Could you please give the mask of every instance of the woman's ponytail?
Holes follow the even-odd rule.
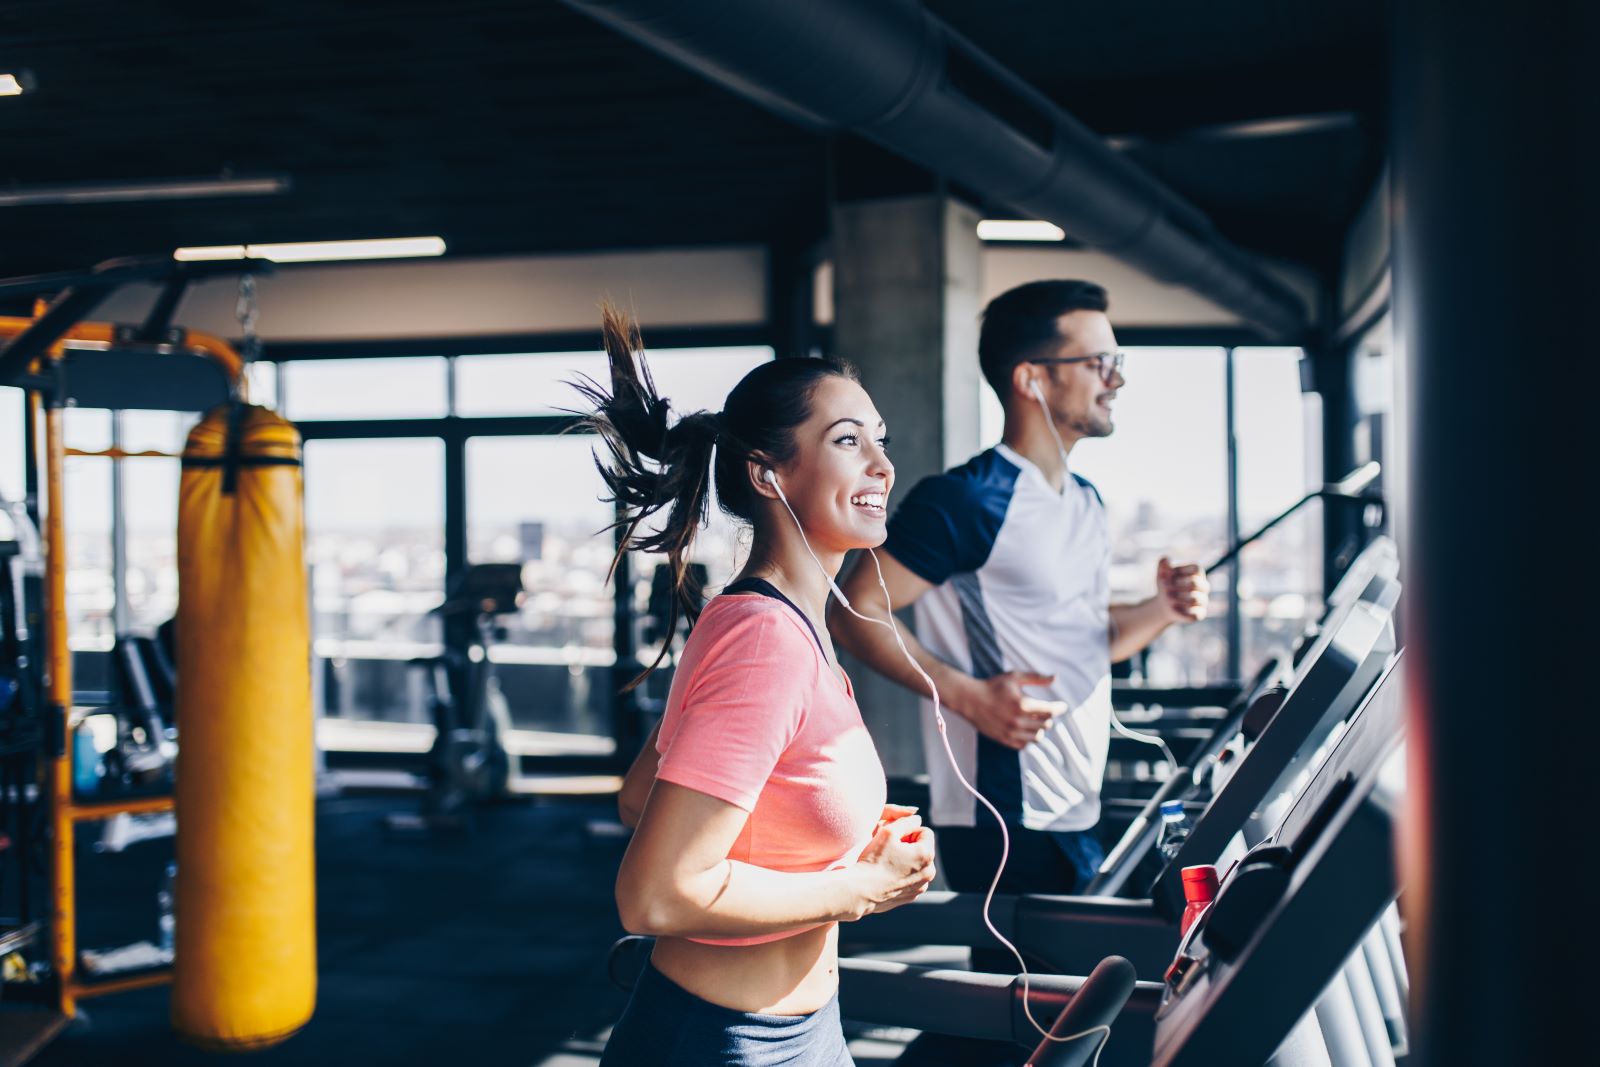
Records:
[[[594,409],[582,418],[581,428],[601,437],[610,458],[594,457],[620,515],[608,528],[624,528],[626,532],[612,566],[613,573],[623,553],[632,550],[667,554],[675,591],[660,655],[625,687],[624,692],[638,685],[665,659],[681,613],[694,617],[698,610],[700,589],[690,587],[687,556],[697,529],[708,519],[712,455],[719,436],[719,416],[703,411],[688,415],[669,425],[669,402],[658,395],[644,358],[638,324],[612,306],[602,307],[603,341],[609,364],[610,390],[587,378],[573,383]],[[639,525],[663,510],[667,520],[658,530],[638,536]]]

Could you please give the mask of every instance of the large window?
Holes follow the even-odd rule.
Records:
[[[63,466],[68,568],[66,606],[69,642],[74,651],[107,651],[113,646],[116,592],[113,570],[113,461],[100,457],[68,457]],[[98,452],[112,446],[112,419],[109,411],[68,408],[63,413],[63,434],[65,447]]]
[[[21,500],[25,494],[24,413],[25,394],[19,389],[10,387],[0,387],[0,499],[14,501]]]
[[[501,619],[506,635],[491,651],[515,726],[573,733],[609,735],[614,623],[613,599],[606,580],[613,553],[612,508],[601,499],[606,491],[589,454],[594,439],[580,436],[546,437],[475,437],[466,443],[469,558],[474,562],[521,562],[527,597],[519,614]]]
[[[278,373],[288,414],[306,427],[308,557],[312,570],[315,636],[325,710],[333,716],[406,722],[428,721],[419,675],[405,670],[405,659],[437,652],[444,637],[430,612],[444,597],[446,524],[464,525],[466,558],[454,563],[519,562],[528,596],[520,612],[500,620],[505,634],[490,647],[513,721],[518,728],[570,734],[609,735],[617,685],[614,593],[607,580],[614,548],[612,509],[590,453],[598,439],[581,434],[548,435],[538,418],[581,407],[581,397],[569,384],[579,373],[606,382],[606,363],[600,352],[292,361]],[[752,367],[773,358],[770,347],[648,350],[655,383],[678,413],[720,408],[728,391]],[[694,553],[718,586],[728,579],[739,549],[733,524],[715,512]],[[348,438],[363,419],[410,419],[409,433],[438,432],[438,438]],[[633,603],[643,611],[655,560],[634,559]],[[446,514],[445,482],[459,475],[465,484],[465,515]],[[446,471],[453,448],[460,441],[462,469]]]
[[[1242,537],[1250,534],[1322,482],[1320,467],[1321,406],[1319,394],[1301,392],[1299,366],[1303,351],[1297,348],[1239,348],[1234,351],[1235,419],[1239,512]],[[1313,502],[1242,551],[1240,558],[1239,597],[1242,668],[1247,675],[1272,654],[1287,651],[1322,610],[1322,510],[1319,502]]]
[[[1113,602],[1143,599],[1153,594],[1159,558],[1207,563],[1225,550],[1228,543],[1226,516],[1227,486],[1225,351],[1217,348],[1144,349],[1130,349],[1123,375],[1127,380],[1114,405],[1114,435],[1082,441],[1072,450],[1072,469],[1096,484],[1106,502],[1111,535],[1111,585]],[[1226,678],[1228,667],[1225,575],[1213,576],[1212,614],[1202,623],[1172,629],[1150,648],[1144,667],[1147,680],[1161,684],[1197,684]]]
[[[126,568],[123,593],[126,606],[126,629],[147,634],[176,614],[178,598],[177,567],[177,532],[178,502],[181,473],[179,460],[143,458],[122,461],[122,511],[126,536]]]
[[[138,457],[120,461],[122,516],[125,531],[126,565],[123,592],[127,630],[148,633],[177,612],[177,522],[181,464],[177,459]],[[188,433],[199,419],[198,414],[161,411],[127,411],[117,415],[120,446],[131,452],[158,451],[172,455],[181,453]]]
[[[579,407],[580,395],[568,384],[582,375],[608,386],[607,358],[600,352],[567,353],[515,354],[459,357],[455,362],[455,413],[463,417],[550,414]],[[679,415],[699,410],[720,410],[728,392],[753,367],[774,358],[770,347],[751,346],[702,349],[647,349],[648,366],[660,394],[667,397]]]
[[[545,437],[471,437],[466,444],[469,558],[473,561],[523,561],[528,600],[518,617],[506,621],[506,641],[493,650],[515,723],[533,728],[584,733],[608,733],[612,693],[639,665],[625,665],[626,675],[614,671],[614,596],[607,578],[614,550],[614,535],[606,528],[615,516],[592,458],[597,439],[585,436]],[[456,412],[466,417],[544,414],[579,407],[580,396],[568,384],[580,373],[605,382],[606,364],[598,352],[464,357],[456,360]],[[720,408],[728,391],[752,367],[771,358],[770,348],[649,351],[649,364],[658,390],[670,399],[677,414]],[[712,504],[708,528],[698,533],[691,559],[705,566],[712,587],[724,585],[735,568],[739,550],[736,526]],[[631,560],[635,614],[647,611],[651,579],[662,558],[635,553]],[[637,634],[651,659],[650,634]]]
[[[437,356],[382,359],[371,358],[294,361],[283,365],[281,373],[283,412],[292,420],[330,420],[384,418],[440,418],[448,413],[447,361]]]
[[[421,722],[428,720],[420,688],[405,666],[408,658],[437,654],[441,646],[437,620],[428,613],[443,600],[445,565],[443,534],[444,446],[436,439],[309,440],[305,446],[307,557],[311,585],[314,645],[323,680],[324,713],[355,718]]]

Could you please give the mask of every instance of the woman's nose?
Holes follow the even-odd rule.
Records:
[[[893,482],[895,467],[882,446],[875,446],[869,467],[869,473],[875,475],[882,474],[888,482]]]

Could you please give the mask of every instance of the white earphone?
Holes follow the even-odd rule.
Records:
[[[826,580],[831,591],[843,606],[853,611],[848,599],[822,564],[811,547],[803,527],[779,484],[775,471],[770,468],[763,468],[761,480],[772,486],[790,514],[801,534],[802,542]]]
[[[1045,418],[1046,426],[1055,442],[1064,470],[1068,465],[1068,454],[1063,441],[1056,429],[1053,418],[1044,395],[1037,378],[1029,377],[1029,389],[1037,401]]]

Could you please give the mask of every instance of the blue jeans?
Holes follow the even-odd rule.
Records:
[[[1070,894],[1093,879],[1105,854],[1094,831],[1034,831],[1009,823],[1010,854],[998,892],[1016,894],[1027,893]],[[982,817],[975,827],[935,827],[940,867],[952,889],[962,892],[986,892],[1000,860],[1001,837],[997,824]]]
[[[647,965],[637,982],[627,1008],[613,1030],[599,1067],[854,1067],[843,1035],[837,996],[819,1010],[808,1015],[788,1016],[746,1013],[713,1004],[682,988],[651,965]]]

